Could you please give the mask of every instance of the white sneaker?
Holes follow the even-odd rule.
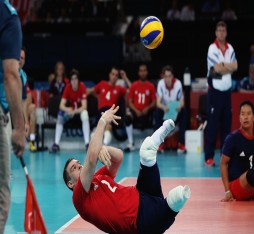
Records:
[[[182,209],[185,204],[190,197],[191,193],[190,187],[186,185],[184,186],[178,186],[174,188],[168,193],[167,202],[169,206],[173,211],[178,212]]]

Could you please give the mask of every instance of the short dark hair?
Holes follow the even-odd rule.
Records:
[[[165,74],[166,71],[170,71],[173,75],[174,74],[173,67],[169,65],[167,65],[163,67],[162,70],[161,74]]]
[[[217,31],[218,27],[225,27],[227,30],[227,26],[226,22],[222,21],[219,21],[216,25],[216,29]]]
[[[22,46],[21,49],[22,50],[26,53],[26,47],[24,46]]]
[[[66,161],[65,166],[63,172],[63,178],[66,185],[69,189],[73,191],[73,189],[68,186],[68,183],[71,179],[68,172],[67,173],[67,168],[69,164],[73,159],[74,161],[74,158],[70,158]]]
[[[245,105],[247,105],[251,107],[253,115],[254,113],[254,106],[252,102],[248,100],[243,101],[240,105],[240,110],[241,112],[241,108]]]
[[[72,69],[70,73],[70,80],[72,76],[75,75],[76,75],[78,79],[80,79],[80,75],[78,70],[76,69]]]

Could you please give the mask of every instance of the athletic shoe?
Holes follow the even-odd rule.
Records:
[[[158,153],[163,153],[165,148],[165,146],[163,142],[159,147],[158,149]]]
[[[212,158],[207,160],[206,159],[205,165],[209,167],[211,167],[215,166],[215,163],[213,159]]]
[[[51,148],[50,151],[50,153],[55,153],[60,150],[60,149],[59,145],[58,145],[54,143]]]
[[[37,151],[37,149],[36,142],[34,141],[30,141],[29,148],[30,151],[33,152]]]
[[[191,193],[190,187],[186,185],[184,186],[178,186],[174,188],[168,193],[167,202],[169,206],[173,211],[178,212],[182,209],[185,204],[190,197]]]
[[[184,144],[179,143],[178,146],[177,154],[178,153],[186,153],[186,149]]]
[[[164,127],[165,125],[166,127],[169,132],[170,133],[173,129],[174,131],[175,125],[175,124],[173,120],[171,119],[167,119],[169,120],[165,120],[163,123]]]
[[[135,150],[134,144],[129,144],[124,148],[124,152],[130,152],[134,150]]]

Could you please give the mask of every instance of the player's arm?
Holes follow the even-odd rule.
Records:
[[[97,161],[98,161],[99,153],[102,147],[102,143],[104,132],[106,125],[111,123],[112,122],[117,125],[118,125],[117,120],[121,119],[121,117],[115,115],[119,108],[118,106],[113,105],[110,109],[105,112],[104,112],[102,116],[98,122],[96,129],[93,136],[90,141],[84,166],[80,174],[80,179],[83,186],[84,190],[88,192],[95,172]]]
[[[67,113],[71,111],[72,111],[71,107],[67,107],[66,105],[67,101],[65,98],[61,98],[59,109]]]
[[[81,101],[81,105],[77,110],[76,108],[75,113],[81,113],[82,111],[87,109],[87,100],[86,99],[82,99]]]
[[[129,98],[129,103],[128,101],[129,107],[129,108],[136,112],[136,113],[140,111],[135,107],[135,106],[132,99]]]
[[[167,106],[163,104],[161,100],[162,100],[162,97],[158,96],[156,98],[156,104],[157,108],[158,108],[164,111],[165,112],[169,111],[168,110],[168,107]]]
[[[238,66],[238,64],[236,60],[235,62],[229,63],[219,63],[214,65],[215,72],[216,72],[222,75],[230,73],[232,73],[237,70]]]
[[[108,146],[102,146],[102,147],[99,154],[99,159],[107,168],[109,172],[112,177],[115,177],[117,173],[123,159],[123,154],[122,150],[119,149],[114,147]]]
[[[228,166],[230,159],[231,158],[227,156],[223,154],[222,153],[220,164],[220,168],[221,176],[225,191],[225,197],[221,200],[224,201],[232,201],[234,199],[230,191],[229,181],[228,170]]]

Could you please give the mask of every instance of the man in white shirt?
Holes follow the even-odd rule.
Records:
[[[216,144],[216,139],[217,131],[220,130],[220,148],[222,148],[225,137],[230,133],[231,127],[232,118],[231,107],[231,93],[232,79],[231,74],[236,71],[238,66],[233,47],[226,41],[227,33],[227,26],[225,22],[221,21],[217,23],[215,32],[216,38],[214,42],[209,46],[207,59],[208,71],[208,100],[207,102],[208,118],[206,134],[205,159],[205,164],[208,166],[214,166],[214,151]]]

